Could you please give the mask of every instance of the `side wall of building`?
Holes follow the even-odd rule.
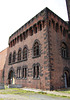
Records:
[[[48,13],[48,17],[49,15],[48,20],[50,21],[50,25],[48,30],[49,32],[49,42],[50,46],[49,44],[50,48],[49,46],[50,52],[50,63],[51,77],[50,75],[51,79],[51,89],[55,89],[64,88],[65,87],[65,83],[64,74],[65,69],[69,69],[68,70],[70,76],[70,41],[69,43],[70,39],[68,37],[68,25],[56,16],[53,15],[55,14],[52,14]],[[62,57],[62,43],[65,43],[67,45],[68,49],[68,57],[66,58]]]

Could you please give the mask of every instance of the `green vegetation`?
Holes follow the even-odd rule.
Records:
[[[43,94],[48,96],[57,97],[69,98],[70,98],[70,97],[57,95],[55,94],[49,94],[42,92],[38,92],[39,94]]]
[[[10,94],[21,95],[34,94],[38,93],[41,94],[49,96],[58,97],[65,97],[63,98],[67,97],[65,98],[70,98],[70,97],[62,96],[54,94],[48,94],[44,92],[38,92],[28,91],[18,88],[6,88],[8,87],[4,88],[6,89],[0,90],[0,94]],[[70,93],[70,90],[65,90],[63,91],[57,91],[55,92],[59,92],[62,93],[60,92],[66,93]],[[0,99],[0,100],[4,100],[5,99]]]
[[[36,93],[32,91],[28,91],[17,88],[7,88],[4,90],[0,90],[0,94],[15,94],[15,95],[19,94],[20,95],[28,93],[28,94],[31,93]]]
[[[70,94],[70,89],[61,89],[63,90],[58,90],[55,92],[66,93]]]

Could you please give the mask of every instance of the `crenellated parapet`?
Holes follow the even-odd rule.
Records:
[[[56,32],[60,32],[65,36],[68,32],[68,24],[62,19],[53,12],[47,8],[46,8],[43,10],[35,16],[20,28],[9,37],[9,47],[11,47],[15,45],[17,44],[15,43],[18,43],[20,41],[27,40],[25,39],[29,36],[33,36],[33,34],[37,34],[37,32],[42,30],[45,26],[48,27],[46,26],[50,27],[54,27],[53,28]]]

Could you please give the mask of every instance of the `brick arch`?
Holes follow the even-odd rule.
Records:
[[[60,45],[64,44],[65,45],[68,47],[66,42],[64,41],[62,41]]]
[[[8,72],[8,84],[15,84],[15,71],[13,67],[11,67]]]
[[[66,43],[65,39],[62,39],[60,43],[60,44],[64,42],[65,43]]]
[[[60,45],[61,48],[62,44],[66,45],[66,46],[68,50],[68,46],[65,40],[61,40]]]
[[[11,67],[8,72],[8,77],[9,79],[9,75],[10,71],[13,71],[14,75],[15,78],[15,71],[13,67]]]
[[[40,68],[40,63],[35,63],[31,66],[34,67],[36,65],[37,67],[37,64]]]
[[[37,39],[36,39],[33,44],[34,45],[36,41],[37,43],[38,41],[39,45],[41,45],[39,40]]]
[[[28,51],[28,46],[26,45],[24,45],[23,49],[26,47]]]
[[[63,72],[64,74],[64,71],[68,71],[70,74],[70,68],[66,67],[64,67]]]
[[[8,73],[12,70],[14,73],[15,75],[15,71],[13,67],[11,67],[8,72]]]

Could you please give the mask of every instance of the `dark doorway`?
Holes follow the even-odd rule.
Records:
[[[69,73],[70,72],[66,71],[64,72],[64,76],[65,88],[70,87],[70,84]]]
[[[14,73],[12,70],[9,72],[8,80],[8,84],[15,84]]]

